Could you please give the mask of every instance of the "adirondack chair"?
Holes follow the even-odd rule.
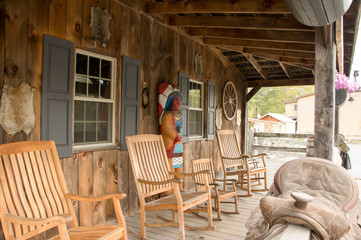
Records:
[[[69,194],[60,163],[55,144],[53,141],[30,141],[26,142],[18,142],[0,145],[0,216],[3,227],[5,239],[27,239],[44,232],[52,228],[58,228],[59,234],[51,239],[72,240],[85,239],[89,240],[96,239],[127,239],[127,234],[125,220],[121,208],[119,200],[127,196],[125,193],[112,194],[107,196],[91,198]],[[76,200],[97,202],[113,198],[116,214],[119,224],[111,226],[101,226],[89,228],[85,228],[79,227],[74,210],[71,203],[71,199]],[[69,230],[66,224],[70,225]]]
[[[205,192],[181,192],[179,188],[180,180],[173,177],[174,173],[170,171],[169,165],[162,137],[161,135],[156,135],[146,134],[126,137],[127,144],[134,177],[140,201],[141,219],[141,237],[143,240],[146,236],[146,226],[177,226],[179,229],[179,239],[185,239],[185,235],[184,212],[192,212],[207,211],[208,227],[187,227],[194,230],[214,230],[212,214],[211,196],[206,177],[205,178]],[[173,221],[171,223],[162,217],[160,217],[168,222],[160,223],[154,223],[146,222],[146,211],[159,211],[161,210],[172,210]],[[146,198],[161,194],[166,196],[153,200],[146,201]],[[203,203],[207,203],[207,209],[193,208]],[[191,176],[195,174],[183,173],[176,173],[176,175]],[[202,172],[197,174],[207,175]],[[173,193],[168,195],[169,191]],[[175,217],[178,216],[178,221]]]
[[[238,210],[237,193],[234,179],[216,179],[213,168],[211,159],[205,158],[203,159],[192,160],[193,172],[195,173],[204,171],[208,171],[211,173],[207,175],[209,186],[213,191],[211,192],[211,196],[214,201],[214,210],[217,210],[218,218],[214,219],[221,221],[221,213],[232,214],[239,214]],[[205,191],[206,186],[203,178],[199,175],[194,175],[194,181],[196,186],[196,190],[199,192]],[[234,204],[235,208],[235,212],[221,211],[221,203],[229,203]],[[221,182],[225,185],[226,182],[231,182],[233,186],[232,190],[227,190],[223,191],[218,188],[217,182]],[[225,201],[221,202],[221,201],[233,197],[235,201]]]
[[[240,146],[237,139],[236,132],[232,130],[219,130],[216,132],[217,136],[217,141],[220,153],[224,174],[224,179],[227,179],[228,176],[237,176],[236,186],[242,189],[247,191],[247,194],[237,196],[245,197],[252,196],[251,191],[267,191],[267,169],[265,159],[266,154],[250,155],[252,156],[246,155],[241,153]],[[263,183],[260,182],[263,181],[264,187],[263,189],[254,189],[255,186],[259,186]],[[261,157],[261,160],[256,158]]]

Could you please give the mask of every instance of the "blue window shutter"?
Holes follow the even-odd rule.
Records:
[[[71,157],[72,155],[72,117],[73,95],[74,58],[74,43],[72,42],[46,35],[44,35],[43,40],[42,83],[41,112],[41,140],[54,140],[56,144],[57,150],[60,158]]]
[[[121,90],[121,111],[120,142],[120,147],[122,151],[127,150],[125,138],[127,136],[137,135],[139,132],[139,118],[140,96],[140,71],[141,63],[139,60],[133,59],[122,55],[122,59]]]
[[[213,82],[208,81],[207,86],[207,131],[207,140],[214,140],[215,138],[215,94],[216,96],[215,87],[215,83]]]
[[[183,132],[182,137],[182,142],[186,144],[189,140],[189,119],[188,121],[189,113],[189,92],[190,76],[187,74],[180,72],[178,74],[178,78],[180,91],[182,95],[182,100],[180,109],[182,114],[183,121],[182,132]]]

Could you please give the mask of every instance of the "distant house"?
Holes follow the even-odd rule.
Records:
[[[263,132],[282,133],[295,133],[296,128],[295,123],[295,121],[290,118],[285,116],[285,115],[274,113],[269,113],[257,119],[249,119],[249,121],[253,127],[254,127],[257,132]]]
[[[284,103],[285,107],[285,116],[296,120],[296,133],[314,133],[314,124],[315,102],[315,94],[310,94],[304,96],[298,97],[296,100]],[[361,92],[353,92],[347,99],[344,104],[338,107],[339,111],[339,132],[346,136],[346,138],[361,138],[361,116],[360,112],[361,106]],[[296,110],[296,119],[294,118],[295,114],[295,108]]]

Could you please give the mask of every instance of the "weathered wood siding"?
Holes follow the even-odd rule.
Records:
[[[157,103],[157,86],[162,81],[177,85],[179,71],[189,74],[194,79],[194,57],[197,51],[203,54],[203,77],[199,81],[211,81],[216,83],[216,105],[221,105],[223,87],[228,80],[233,81],[238,89],[238,99],[246,99],[242,94],[246,92],[240,73],[232,67],[224,66],[221,59],[201,44],[174,30],[167,27],[144,15],[136,9],[132,9],[115,0],[85,0],[81,1],[67,0],[46,0],[40,1],[6,0],[0,2],[0,17],[6,21],[0,21],[0,80],[0,88],[6,83],[16,86],[23,81],[28,81],[36,90],[34,98],[36,117],[36,126],[28,136],[21,132],[11,136],[1,129],[0,134],[0,143],[28,140],[40,140],[41,94],[42,50],[43,33],[74,42],[76,47],[90,51],[114,57],[118,60],[117,72],[116,101],[116,127],[115,131],[117,146],[111,149],[97,149],[93,151],[82,152],[76,151],[71,158],[62,159],[63,168],[70,192],[83,195],[93,196],[120,191],[125,191],[129,195],[122,203],[125,214],[130,214],[138,210],[138,203],[136,191],[127,153],[119,150],[120,99],[121,87],[120,83],[121,69],[121,55],[141,60],[141,86],[145,82],[149,85],[150,101],[148,108],[141,108],[140,115],[140,133],[147,133],[158,134]],[[90,7],[99,2],[100,7],[109,9],[112,17],[110,21],[111,38],[109,44],[104,48],[100,46],[94,47],[89,27],[90,19]],[[214,160],[215,169],[219,171],[221,166],[219,161],[216,141],[201,140],[192,141],[184,146],[185,166],[184,171],[191,171],[191,160],[203,157],[208,157]],[[78,212],[81,225],[99,224],[114,217],[111,204],[107,203],[80,204],[74,200],[74,205]],[[235,120],[229,121],[223,118],[223,129],[236,129]],[[157,59],[162,52],[171,54],[168,58],[161,59],[159,65],[155,65]]]

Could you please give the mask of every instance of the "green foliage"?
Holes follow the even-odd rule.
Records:
[[[313,93],[314,93],[314,86],[295,86],[291,87],[277,87],[261,88],[252,99],[248,103],[248,118],[256,118],[259,113],[261,116],[268,113],[278,113],[283,114],[285,111],[284,103],[295,100],[299,97]]]

